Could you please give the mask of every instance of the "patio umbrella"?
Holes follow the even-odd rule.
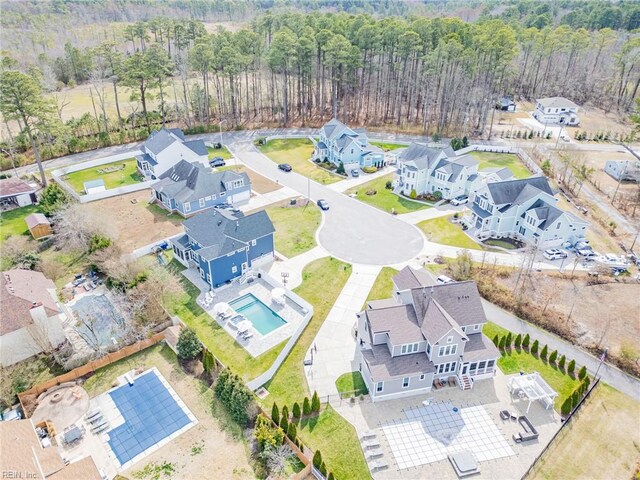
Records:
[[[239,333],[243,333],[249,330],[252,326],[252,325],[251,321],[247,320],[244,320],[238,323],[238,331]]]
[[[229,311],[230,307],[228,303],[224,302],[219,302],[221,303],[217,303],[214,307],[214,312],[217,314],[223,314]]]

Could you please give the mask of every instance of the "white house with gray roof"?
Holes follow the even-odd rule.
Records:
[[[204,165],[208,165],[208,150],[203,140],[197,140],[187,141],[182,131],[177,128],[172,129],[162,128],[161,130],[152,132],[141,148],[143,154],[136,156],[137,168],[145,177],[153,179],[158,178],[165,172],[182,160],[192,163],[198,162]]]
[[[321,128],[319,141],[315,143],[313,158],[320,161],[326,160],[338,166],[343,162],[346,172],[363,167],[384,167],[384,153],[379,147],[369,144],[365,129],[357,129],[353,130],[334,118]]]
[[[182,160],[162,174],[157,182],[151,185],[153,197],[157,204],[171,212],[176,212],[185,217],[190,216],[209,208],[225,203],[237,206],[249,201],[251,193],[251,184],[247,173],[239,173],[232,170],[214,171],[200,163],[192,163]]]
[[[566,243],[574,244],[585,239],[588,223],[572,214],[556,207],[558,201],[555,197],[547,178],[540,176],[533,176],[529,178],[486,183],[472,193],[470,199],[470,208],[461,221],[469,228],[469,233],[481,240],[492,238],[512,238],[544,249],[561,246]]]
[[[577,112],[579,107],[574,102],[562,97],[549,97],[536,100],[536,107],[533,115],[535,119],[544,124],[555,124],[573,126],[579,125],[579,119]]]
[[[436,284],[427,272],[406,267],[392,279],[394,288],[392,298],[368,302],[366,310],[357,314],[358,365],[373,401],[385,400],[426,393],[446,382],[453,381],[464,390],[472,388],[475,381],[493,376],[500,353],[492,342],[482,335],[482,328],[487,321],[475,281]]]

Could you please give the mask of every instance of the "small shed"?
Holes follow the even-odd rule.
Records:
[[[49,221],[45,215],[41,213],[33,213],[26,217],[25,220],[27,224],[29,230],[34,239],[39,239],[48,236],[52,234],[52,230],[51,225]]]
[[[102,192],[106,190],[106,187],[103,179],[99,179],[95,180],[88,181],[83,183],[84,190],[87,195]]]

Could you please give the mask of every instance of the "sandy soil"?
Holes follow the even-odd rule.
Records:
[[[234,168],[234,170],[247,173],[250,179],[252,187],[252,190],[260,194],[268,193],[282,188],[282,186],[271,180],[259,174],[255,171],[243,165]]]
[[[620,150],[613,152],[604,152],[595,150],[587,150],[576,152],[577,157],[579,161],[583,160],[591,167],[595,169],[593,176],[593,180],[603,192],[611,198],[619,182],[611,177],[611,176],[604,172],[604,168],[607,161],[611,160],[632,161],[636,158],[621,147]],[[620,185],[620,192],[631,192],[638,188],[634,183],[625,182]]]
[[[109,221],[114,224],[117,237],[116,243],[121,247],[124,252],[130,252],[141,247],[179,233],[183,231],[182,224],[182,218],[175,214],[170,216],[158,207],[148,207],[148,201],[150,197],[150,189],[141,191],[93,202],[88,204],[98,216],[104,216],[106,211],[111,213]],[[133,199],[137,203],[132,203]]]

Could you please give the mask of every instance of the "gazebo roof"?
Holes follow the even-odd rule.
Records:
[[[524,392],[529,400],[533,401],[547,398],[552,399],[558,396],[558,393],[550,387],[548,383],[542,378],[538,372],[532,372],[534,373],[512,377],[509,381],[509,386],[511,390],[520,390]]]

